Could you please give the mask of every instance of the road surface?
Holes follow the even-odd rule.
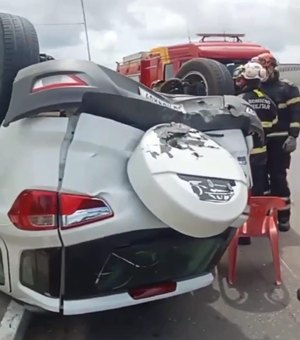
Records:
[[[274,284],[274,276],[271,253],[267,239],[256,239],[251,246],[240,247],[238,270],[238,282],[236,288],[229,288],[225,278],[227,271],[227,259],[226,254],[217,269],[217,278],[213,286],[203,290],[171,299],[124,309],[89,315],[74,317],[65,317],[49,315],[38,315],[33,318],[25,338],[29,340],[119,340],[151,340],[155,339],[164,340],[217,340],[221,339],[244,340],[298,340],[300,336],[300,303],[296,298],[296,291],[300,284],[300,182],[299,178],[300,170],[300,148],[293,156],[292,168],[290,172],[290,181],[293,192],[293,228],[290,232],[281,234],[281,251],[284,285],[278,289]]]

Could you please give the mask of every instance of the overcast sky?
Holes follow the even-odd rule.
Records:
[[[246,40],[258,42],[273,50],[281,62],[300,62],[300,0],[284,0],[280,4],[279,0],[212,0],[208,1],[188,0],[169,0],[85,0],[87,21],[91,47],[92,60],[115,69],[115,61],[120,61],[123,56],[143,50],[147,50],[158,45],[179,43],[187,40],[189,35],[196,40],[195,32],[233,32],[246,33]],[[51,54],[56,58],[73,57],[87,59],[84,30],[82,23],[83,19],[79,0],[0,0],[0,11],[25,16],[35,24],[39,37],[42,51]],[[71,25],[57,25],[66,23]]]

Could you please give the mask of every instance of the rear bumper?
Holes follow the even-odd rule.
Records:
[[[192,279],[184,281],[178,283],[175,291],[170,293],[155,296],[144,299],[134,300],[128,293],[124,293],[118,294],[97,298],[88,299],[82,300],[64,301],[63,314],[66,315],[73,315],[91,313],[110,310],[140,304],[163,299],[172,297],[183,294],[203,288],[209,285],[213,282],[213,275],[210,273],[199,277]]]
[[[27,249],[20,252],[19,269],[19,281],[14,283],[11,295],[17,299],[27,304],[51,311],[70,315],[101,311],[139,304],[182,294],[205,287],[214,280],[211,272],[224,253],[236,230],[235,228],[229,228],[221,234],[213,237],[200,239],[185,236],[169,228],[164,229],[142,230],[112,236],[83,243],[64,248]],[[140,298],[133,295],[136,290],[163,285],[169,283],[177,286],[171,291],[166,291],[159,294]],[[60,292],[64,298],[61,300]],[[63,291],[59,290],[64,287]]]

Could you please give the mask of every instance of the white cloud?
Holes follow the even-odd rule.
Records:
[[[175,37],[181,37],[186,32],[187,28],[187,23],[185,18],[181,14],[174,12],[159,5],[152,4],[150,7],[145,6],[140,0],[128,5],[128,13],[133,15],[133,16],[141,25],[142,29],[138,30],[138,35],[141,39],[145,38],[158,39],[171,39]]]
[[[96,62],[115,68],[115,61],[120,60],[123,56],[160,45],[171,45],[187,41],[188,30],[193,40],[197,32],[235,32],[246,33],[246,40],[258,42],[274,51],[281,61],[300,61],[299,47],[300,15],[300,0],[276,1],[272,0],[211,0],[206,2],[195,0],[173,1],[175,0],[114,0],[109,2],[105,0],[85,0],[85,4],[90,38],[92,57]],[[82,22],[82,14],[79,0],[13,0],[0,0],[0,11],[26,16],[34,23],[74,23],[74,26],[36,26],[39,34],[42,51],[53,54],[56,58],[86,58],[87,54]]]
[[[300,63],[300,46],[298,45],[287,45],[284,50],[276,54],[276,58],[278,59],[280,63]]]
[[[118,35],[116,31],[112,30],[105,30],[99,31],[91,30],[88,32],[89,38],[90,43],[91,41],[92,48],[99,51],[108,52],[114,52],[116,49],[118,45]],[[86,41],[85,35],[83,31],[81,34],[81,40]]]

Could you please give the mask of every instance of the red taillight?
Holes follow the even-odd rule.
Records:
[[[32,92],[37,92],[54,89],[70,87],[83,86],[88,86],[88,84],[77,76],[78,75],[68,74],[63,74],[59,75],[56,75],[48,76],[38,79],[34,84],[32,90]]]
[[[9,218],[15,226],[21,229],[28,230],[42,230],[53,229],[57,228],[58,197],[56,192],[52,192],[39,190],[36,191],[26,190],[19,195],[13,205],[8,214]]]
[[[129,291],[129,295],[134,299],[138,300],[139,299],[143,299],[147,298],[164,294],[170,293],[175,291],[177,286],[176,282],[167,282],[159,284],[149,287],[145,287],[133,289]]]
[[[89,223],[96,222],[113,216],[113,212],[107,203],[100,199],[83,195],[76,195],[39,190],[26,190],[19,195],[13,205],[8,214],[9,218],[17,228],[25,230],[43,230],[56,229],[61,222],[62,229],[79,227]]]
[[[60,213],[62,216],[62,228],[72,228],[81,226],[86,224],[91,223],[112,217],[113,213],[112,209],[109,207],[107,203],[100,199],[82,195],[60,194]]]

